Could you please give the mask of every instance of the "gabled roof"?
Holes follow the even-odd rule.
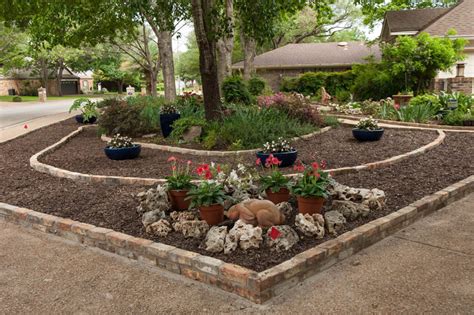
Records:
[[[455,29],[457,33],[457,36],[466,37],[474,37],[474,0],[461,0],[458,4],[454,6],[445,14],[441,16],[421,31],[426,32],[434,36],[444,36],[451,29]]]
[[[256,56],[254,63],[256,68],[311,68],[326,67],[349,66],[359,63],[365,63],[368,56],[373,55],[376,59],[380,59],[380,51],[378,45],[370,46],[363,42],[346,42],[342,43],[332,42],[327,43],[312,43],[290,44]],[[233,69],[238,69],[243,68],[243,62],[239,62],[233,65]]]
[[[11,70],[6,74],[1,77],[4,79],[40,79],[40,76],[37,69],[20,69],[18,70]],[[74,73],[66,67],[63,70],[62,78],[65,79],[79,79],[78,75]],[[51,79],[55,78],[55,75],[51,69],[48,77]]]
[[[396,11],[387,11],[385,15],[385,21],[391,33],[397,32],[414,31],[418,32],[435,20],[450,10],[447,8],[430,8],[428,9],[402,10]]]

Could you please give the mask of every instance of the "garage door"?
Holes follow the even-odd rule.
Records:
[[[72,95],[77,94],[78,89],[77,88],[78,81],[64,81],[64,79],[61,83],[63,96],[64,95]]]

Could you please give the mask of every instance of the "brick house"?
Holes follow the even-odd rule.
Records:
[[[474,93],[474,21],[473,17],[474,13],[474,0],[462,0],[458,3],[450,8],[435,8],[411,10],[391,11],[387,12],[385,16],[381,33],[380,40],[387,42],[391,42],[398,36],[404,35],[415,36],[421,32],[426,32],[433,36],[445,36],[450,29],[455,29],[457,34],[451,38],[463,38],[469,41],[464,50],[465,55],[465,59],[454,66],[448,71],[439,73],[435,81],[433,86],[435,90],[456,91],[461,91],[467,94]]]
[[[33,72],[28,70],[24,71],[19,71],[11,72],[8,76],[0,75],[0,95],[37,95],[37,90],[41,85],[41,80],[39,76]],[[93,81],[92,74],[90,71],[82,73],[74,73],[66,67],[63,71],[63,75],[61,83],[61,88],[64,95],[70,95],[91,92],[93,87]],[[48,95],[58,95],[59,93],[56,82],[52,74],[48,82]]]
[[[330,42],[326,43],[312,43],[290,44],[256,56],[255,61],[255,66],[257,74],[265,79],[271,88],[275,91],[279,91],[280,82],[283,77],[296,76],[305,72],[318,71],[343,71],[351,69],[353,64],[367,63],[366,58],[373,55],[377,61],[380,59],[380,51],[378,45],[369,46],[363,42]],[[243,70],[243,62],[239,62],[233,65],[233,70],[238,72]]]

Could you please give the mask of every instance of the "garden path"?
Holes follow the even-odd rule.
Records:
[[[0,297],[1,313],[11,314],[22,313],[102,313],[106,314],[127,313],[294,313],[342,313],[471,313],[474,308],[474,237],[472,229],[474,222],[474,197],[473,193],[336,265],[329,269],[307,280],[264,305],[260,306],[221,291],[157,269],[148,268],[136,262],[75,244],[50,235],[0,222]]]

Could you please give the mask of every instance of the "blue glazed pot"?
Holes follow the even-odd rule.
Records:
[[[114,148],[106,147],[105,146],[104,151],[107,157],[113,160],[118,160],[133,159],[139,156],[139,155],[141,151],[141,145],[137,144],[136,143],[133,147],[121,148]]]
[[[352,131],[354,138],[355,138],[360,141],[375,141],[380,140],[384,132],[384,129],[382,128],[378,130],[366,130],[354,128]]]
[[[172,124],[177,120],[180,118],[180,114],[160,114],[160,124],[162,132],[164,138],[167,138],[171,133],[173,129],[172,128]]]
[[[97,118],[95,117],[90,117],[88,121],[84,121],[84,118],[82,114],[80,114],[75,116],[76,122],[82,124],[92,124],[96,122]]]
[[[256,153],[257,158],[259,158],[261,162],[262,165],[265,165],[267,159],[270,155],[271,154],[275,157],[282,162],[279,167],[285,167],[292,166],[295,162],[297,158],[297,150],[292,151],[276,153],[264,153],[260,151]]]

